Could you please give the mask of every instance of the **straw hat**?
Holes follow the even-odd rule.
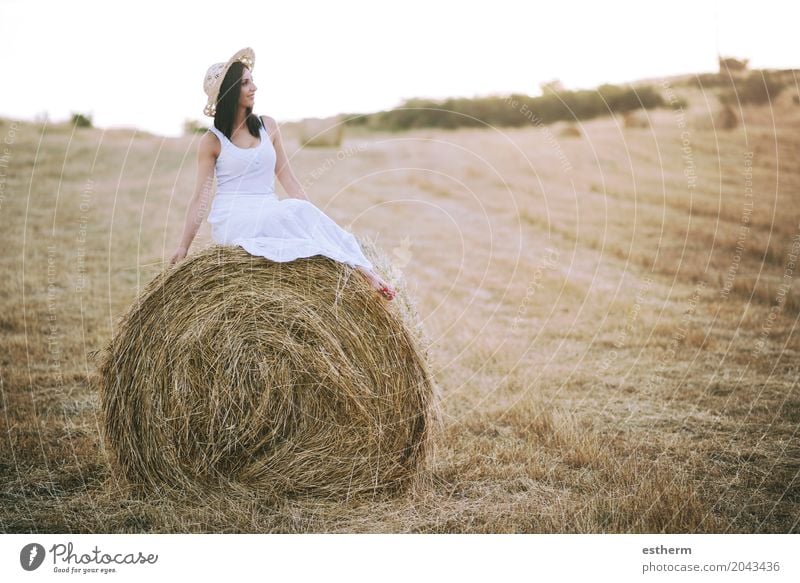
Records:
[[[218,98],[218,94],[223,80],[230,66],[236,61],[240,61],[252,71],[254,67],[255,57],[253,49],[248,46],[238,51],[226,62],[215,63],[208,68],[204,82],[204,90],[208,97],[208,101],[204,109],[204,114],[210,117],[214,117]]]

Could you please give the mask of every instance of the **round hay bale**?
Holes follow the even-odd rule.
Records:
[[[299,128],[299,136],[300,142],[303,147],[339,147],[342,142],[344,129],[344,125],[341,114],[324,118],[304,118],[301,122]]]
[[[623,122],[625,128],[646,128],[650,127],[650,123],[647,112],[639,110],[631,110],[633,111],[628,111],[623,114]]]
[[[559,131],[559,135],[563,137],[582,137],[582,133],[579,127],[573,123],[567,123],[562,126]]]
[[[739,119],[734,108],[729,104],[724,104],[721,109],[718,116],[718,125],[723,129],[735,129],[738,125]]]
[[[103,438],[115,473],[132,492],[188,496],[237,491],[282,498],[296,494],[331,497],[367,492],[403,490],[424,475],[433,431],[440,423],[438,390],[428,365],[429,347],[415,308],[400,284],[394,301],[386,302],[354,268],[319,255],[282,264],[250,255],[240,247],[212,245],[156,276],[122,317],[113,338],[102,352],[98,380],[103,420]],[[364,252],[383,274],[389,261],[371,243],[360,241]]]

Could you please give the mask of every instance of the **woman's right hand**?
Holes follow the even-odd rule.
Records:
[[[183,247],[178,247],[172,256],[170,262],[170,266],[174,265],[185,258],[187,254],[187,248]]]

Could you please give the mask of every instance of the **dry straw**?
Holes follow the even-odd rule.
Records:
[[[97,381],[101,399],[104,443],[121,484],[132,494],[196,496],[242,492],[278,499],[296,495],[339,498],[350,494],[381,491],[394,493],[427,482],[432,433],[440,425],[439,392],[428,365],[429,347],[413,305],[400,284],[396,298],[388,303],[352,267],[318,256],[281,264],[250,255],[239,247],[212,245],[156,276],[121,319],[111,342],[102,352]],[[373,243],[360,241],[365,254],[386,274],[387,260]]]

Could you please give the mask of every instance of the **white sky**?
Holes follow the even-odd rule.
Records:
[[[489,95],[516,92],[537,94],[542,81],[558,78],[571,89],[677,74],[716,71],[716,23],[722,55],[750,59],[751,68],[800,68],[800,46],[796,33],[800,7],[798,0],[743,1],[701,0],[571,2],[567,0],[535,3],[531,1],[437,2],[433,0],[308,2],[303,0],[206,2],[60,0],[56,1],[0,0],[0,116],[30,120],[46,110],[54,122],[66,119],[72,111],[92,113],[95,126],[128,126],[173,136],[179,135],[186,118],[210,122],[201,112],[206,100],[201,84],[207,67],[250,45],[255,51],[256,113],[271,115],[281,121],[346,112],[370,112],[399,105],[404,98]]]

